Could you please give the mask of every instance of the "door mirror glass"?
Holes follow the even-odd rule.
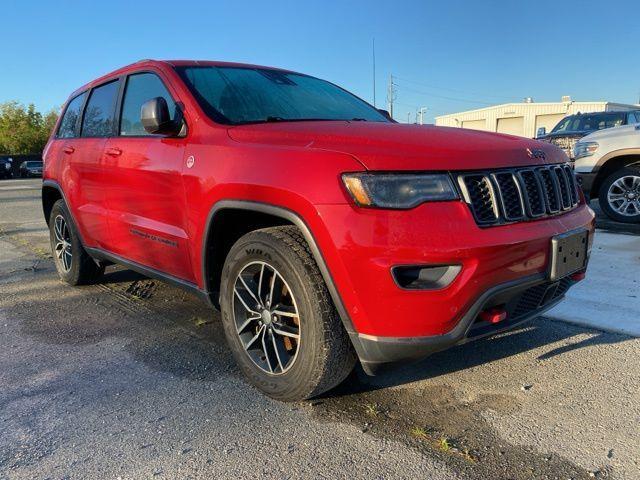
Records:
[[[144,103],[141,108],[141,122],[146,132],[152,134],[157,134],[169,136],[179,135],[183,122],[172,120],[166,100],[161,97],[155,97]]]
[[[540,138],[545,136],[546,134],[546,127],[540,127],[539,129],[538,127],[536,138]]]

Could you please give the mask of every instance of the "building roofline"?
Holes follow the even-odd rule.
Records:
[[[572,104],[573,105],[600,104],[607,105],[618,105],[628,107],[630,106],[640,108],[640,105],[616,102],[604,101],[572,101],[568,102],[533,102],[529,103],[525,102],[514,102],[501,104],[475,109],[457,112],[436,116],[435,115],[434,119],[444,118],[453,116],[486,111],[501,108],[513,107],[517,106],[528,105],[542,106]]]

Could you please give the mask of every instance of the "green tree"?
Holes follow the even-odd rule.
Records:
[[[57,120],[58,114],[52,110],[44,115],[37,111],[34,105],[30,103],[27,107],[16,101],[0,103],[0,154],[36,154],[41,153]]]

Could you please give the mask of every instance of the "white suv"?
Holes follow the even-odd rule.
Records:
[[[582,138],[574,147],[575,169],[583,189],[588,199],[598,198],[602,209],[608,216],[615,220],[628,223],[640,223],[640,123],[597,131]]]

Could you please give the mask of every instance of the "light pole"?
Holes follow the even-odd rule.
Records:
[[[429,109],[426,107],[421,107],[419,110],[420,121],[420,125],[423,125],[424,123],[423,121],[424,117],[424,113]]]

